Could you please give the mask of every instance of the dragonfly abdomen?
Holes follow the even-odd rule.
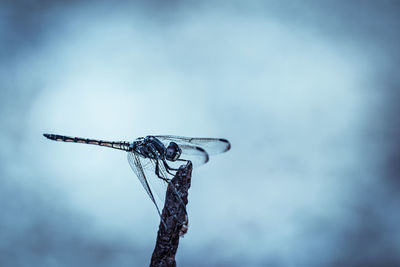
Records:
[[[129,142],[114,142],[99,140],[82,138],[78,137],[72,137],[60,135],[52,134],[43,134],[45,137],[51,140],[57,141],[70,142],[88,144],[103,146],[126,151],[131,151],[132,149]]]

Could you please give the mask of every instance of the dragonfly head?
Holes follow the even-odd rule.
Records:
[[[178,145],[174,142],[170,142],[166,150],[166,159],[170,161],[176,161],[180,156],[182,152],[182,151]]]

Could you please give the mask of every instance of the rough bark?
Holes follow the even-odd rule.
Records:
[[[190,187],[192,167],[192,163],[189,161],[186,165],[182,165],[177,172],[167,189],[166,197],[164,207],[162,213],[162,220],[160,223],[155,248],[152,255],[150,267],[165,267],[176,266],[175,255],[177,251],[180,236],[183,236],[186,232],[188,228],[188,220],[186,210],[186,206],[188,202],[188,190]],[[180,197],[180,200],[177,196],[177,193]]]

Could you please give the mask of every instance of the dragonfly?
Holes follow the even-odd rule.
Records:
[[[181,164],[191,161],[194,166],[199,166],[209,162],[209,155],[219,154],[230,150],[231,146],[230,142],[226,139],[222,138],[209,138],[187,137],[171,135],[150,135],[138,138],[132,142],[122,141],[108,141],[52,134],[45,133],[44,136],[50,140],[86,144],[102,146],[127,152],[128,161],[131,168],[138,178],[156,208],[161,218],[160,208],[163,204],[167,187],[173,177]],[[180,200],[184,208],[186,213],[185,204]]]

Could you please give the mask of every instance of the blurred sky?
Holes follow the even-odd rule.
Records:
[[[89,138],[130,141],[149,134],[167,134],[228,138],[232,144],[231,152],[211,158],[209,163],[193,171],[188,207],[190,230],[180,242],[177,256],[178,266],[400,266],[400,201],[399,84],[399,51],[400,5],[395,1],[137,1],[108,2],[104,1],[25,1],[0,2],[0,192],[0,266],[145,266],[149,264],[159,222],[157,212],[129,166],[125,153],[100,147],[51,142],[42,136],[44,132]]]

